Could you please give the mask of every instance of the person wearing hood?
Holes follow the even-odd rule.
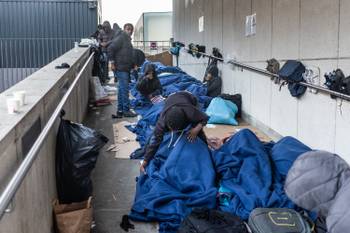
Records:
[[[144,97],[148,99],[153,103],[153,98],[156,97],[161,96],[163,91],[162,88],[161,84],[156,72],[155,67],[153,64],[149,63],[148,65],[147,63],[145,70],[144,75],[137,80],[136,88]]]
[[[113,39],[108,47],[108,55],[111,64],[111,68],[114,73],[115,77],[115,81],[118,80],[117,88],[118,90],[118,100],[117,113],[112,115],[113,118],[131,117],[135,117],[136,115],[134,112],[130,111],[129,90],[130,71],[133,67],[133,47],[131,43],[131,37],[133,30],[132,24],[127,24],[124,26],[124,30],[117,30],[114,35]]]
[[[104,83],[108,80],[108,63],[109,59],[108,55],[107,48],[111,42],[115,32],[113,31],[109,22],[110,21],[105,21],[102,25],[102,30],[99,31],[98,37],[98,41],[101,47],[101,49],[103,56],[103,73],[101,81]]]
[[[221,94],[222,84],[222,80],[220,76],[219,75],[219,71],[216,65],[213,65],[209,66],[206,76],[204,78],[203,83],[207,84],[207,96],[212,97],[214,97],[213,98],[218,96]]]
[[[140,171],[144,173],[146,167],[154,156],[163,140],[163,137],[166,132],[172,132],[170,133],[181,132],[182,135],[184,131],[188,126],[191,127],[187,135],[187,137],[190,142],[194,142],[198,136],[203,142],[207,143],[207,139],[205,134],[203,128],[206,124],[209,118],[209,117],[197,107],[198,103],[197,98],[190,93],[186,91],[182,91],[172,94],[165,100],[165,104],[162,112],[157,122],[152,136],[148,144],[145,149],[145,154],[143,163],[140,167]]]

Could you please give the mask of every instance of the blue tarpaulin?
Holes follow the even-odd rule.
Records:
[[[192,208],[197,207],[201,207],[216,208],[216,203],[215,172],[210,153],[206,144],[197,138],[194,143],[190,143],[184,135],[179,139],[179,134],[171,141],[169,135],[166,135],[157,153],[146,169],[147,175],[141,175],[138,180],[136,192],[135,201],[130,214],[131,219],[139,221],[158,221],[160,224],[160,232],[169,233],[175,232],[183,219],[190,213]]]
[[[257,207],[280,207],[297,208],[294,204],[288,199],[283,190],[285,175],[294,160],[301,154],[311,149],[292,137],[287,137],[274,144],[270,144],[267,148],[250,130],[246,129],[240,131],[226,142],[219,150],[212,152],[208,149],[207,145],[198,139],[192,144],[183,135],[175,147],[169,145],[170,141],[169,137],[165,137],[156,155],[147,168],[147,175],[141,175],[138,180],[135,201],[130,214],[131,219],[142,221],[158,221],[160,225],[160,232],[175,232],[182,219],[190,213],[193,207],[200,207],[219,208],[224,211],[229,212],[246,220],[250,212]],[[224,202],[216,201],[215,195],[219,194],[219,189],[224,191],[226,195]],[[216,179],[220,183],[215,183]]]
[[[158,62],[153,63],[156,68],[156,72],[158,73],[158,77],[163,88],[163,95],[167,96],[173,93],[186,90],[193,94],[193,95],[197,97],[200,107],[204,109],[204,106],[208,104],[211,100],[211,97],[206,96],[207,92],[207,88],[198,80],[190,76],[177,67],[165,66]],[[158,118],[162,110],[163,103],[152,105],[152,103],[140,94],[136,89],[136,83],[130,83],[130,91],[134,98],[131,102],[131,105],[134,109],[142,118],[135,126],[129,126],[128,129],[137,135],[137,139],[142,147],[145,145],[152,132]],[[141,73],[144,68],[149,61],[146,61],[143,65],[141,69]]]
[[[294,208],[296,207],[288,198],[284,192],[283,186],[285,181],[285,176],[295,159],[303,153],[312,150],[292,137],[285,137],[278,142],[268,151],[264,145],[250,130],[245,129],[238,133],[228,141],[217,151],[213,152],[213,159],[215,168],[220,180],[220,187],[231,194],[231,198],[228,205],[224,204],[220,205],[220,209],[241,217],[243,219],[248,219],[250,213],[254,208],[261,207],[281,207]]]

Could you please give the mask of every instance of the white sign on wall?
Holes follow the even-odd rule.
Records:
[[[256,33],[256,14],[255,12],[252,16],[251,14],[251,35],[255,35]]]
[[[198,20],[199,24],[199,32],[203,32],[204,30],[204,16],[200,16],[202,17],[199,17],[199,22]]]
[[[256,13],[254,13],[254,14],[246,16],[245,27],[245,35],[246,37],[251,36],[256,34]]]
[[[249,15],[250,16],[246,16],[245,27],[245,36],[247,37],[251,35],[251,16]]]

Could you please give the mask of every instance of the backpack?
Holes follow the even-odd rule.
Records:
[[[305,81],[303,77],[303,73],[305,72],[305,67],[301,62],[294,60],[288,60],[282,67],[278,73],[278,74],[285,82],[281,85],[284,85],[287,81],[290,94],[294,97],[300,97],[306,92],[307,88],[307,87],[301,85],[298,83]]]
[[[312,232],[308,221],[303,218],[299,213],[292,209],[282,208],[255,208],[251,213],[249,217],[248,224],[252,232],[253,233],[272,233],[270,232],[277,233],[310,233]]]
[[[348,77],[347,77],[342,80],[341,87],[341,93],[348,95],[350,95],[350,76]]]
[[[267,63],[267,65],[266,70],[270,72],[270,73],[277,74],[280,68],[280,64],[275,58],[271,58],[273,59],[270,59],[266,61]]]
[[[326,73],[324,76],[326,80],[327,81],[323,84],[326,86],[331,90],[333,91],[340,92],[344,91],[349,88],[345,87],[346,85],[347,86],[348,81],[344,84],[345,78],[344,74],[340,68],[329,73]],[[337,96],[331,95],[331,98],[335,99],[336,97]]]
[[[217,210],[210,209],[204,208],[195,208],[189,216],[181,223],[178,233],[249,233],[246,225],[240,218],[229,213],[224,212]]]

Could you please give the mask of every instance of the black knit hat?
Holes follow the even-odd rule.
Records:
[[[218,77],[219,72],[217,66],[215,65],[211,65],[213,66],[210,66],[207,73],[209,73],[214,77]]]
[[[172,130],[181,130],[185,129],[188,125],[187,117],[181,107],[177,106],[173,106],[175,107],[172,107],[166,112],[165,117],[165,122],[168,127]]]

